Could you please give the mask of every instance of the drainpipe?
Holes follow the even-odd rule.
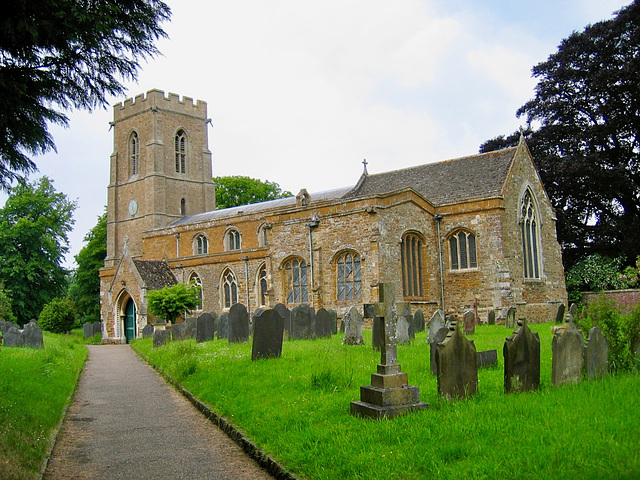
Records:
[[[314,214],[312,221],[306,224],[309,229],[309,248],[310,260],[309,264],[310,270],[310,306],[314,306],[313,298],[314,284],[314,272],[313,251],[313,247],[312,230],[318,226],[320,222]]]
[[[443,317],[446,318],[444,285],[443,266],[442,244],[441,237],[441,221],[444,215],[438,214],[435,217],[437,224],[438,249],[439,253],[439,265],[440,275],[441,297],[441,306],[443,313]]]
[[[246,292],[247,310],[247,311],[250,315],[250,299],[249,278],[249,260],[248,256],[244,257],[245,265]]]

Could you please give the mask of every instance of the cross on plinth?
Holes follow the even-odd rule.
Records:
[[[361,387],[361,401],[351,402],[351,413],[359,416],[378,419],[383,418],[390,418],[428,407],[428,404],[419,400],[419,387],[408,385],[408,375],[401,371],[401,367],[398,363],[397,348],[397,328],[398,312],[405,308],[404,304],[396,303],[393,285],[389,284],[379,284],[379,302],[374,304],[364,304],[365,319],[375,317],[381,319],[384,327],[383,340],[381,347],[381,361],[377,368],[377,372],[371,375],[371,385]]]

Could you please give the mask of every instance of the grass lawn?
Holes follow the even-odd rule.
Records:
[[[44,332],[45,349],[17,348],[0,348],[0,479],[28,479],[39,478],[41,464],[49,450],[50,442],[76,383],[88,354],[87,348],[81,344],[77,336],[52,334]]]
[[[430,373],[426,332],[419,333],[412,345],[398,346],[399,361],[411,384],[419,386],[422,400],[432,404],[429,409],[392,420],[374,421],[352,417],[349,412],[350,402],[360,399],[359,386],[370,384],[370,377],[380,360],[380,354],[371,349],[371,331],[365,331],[366,346],[342,346],[340,333],[331,339],[311,341],[285,341],[282,358],[251,362],[251,344],[230,344],[220,340],[197,344],[192,340],[176,342],[154,350],[151,339],[135,340],[133,347],[238,428],[249,438],[296,476],[311,479],[449,479],[490,478],[533,479],[640,478],[640,374],[628,374],[609,377],[599,381],[584,381],[578,385],[558,387],[551,386],[551,324],[532,325],[541,338],[541,390],[530,393],[504,395],[502,345],[511,331],[502,326],[480,326],[472,337],[478,350],[498,349],[499,366],[479,371],[479,394],[472,399],[450,402],[438,399],[436,380]]]

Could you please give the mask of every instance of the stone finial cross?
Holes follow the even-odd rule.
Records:
[[[374,304],[365,304],[364,308],[365,318],[379,317],[383,319],[384,326],[383,341],[381,348],[381,365],[385,365],[389,366],[398,364],[397,349],[397,338],[396,334],[397,330],[398,311],[401,311],[405,304],[395,303],[395,294],[393,284],[379,284],[379,302]]]

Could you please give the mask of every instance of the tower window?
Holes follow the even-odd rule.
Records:
[[[136,175],[139,171],[139,153],[140,155],[139,138],[137,132],[133,131],[131,134],[129,144],[130,165],[130,169],[131,175]]]
[[[186,135],[183,130],[179,130],[176,134],[174,139],[175,149],[175,167],[176,173],[186,173]]]

